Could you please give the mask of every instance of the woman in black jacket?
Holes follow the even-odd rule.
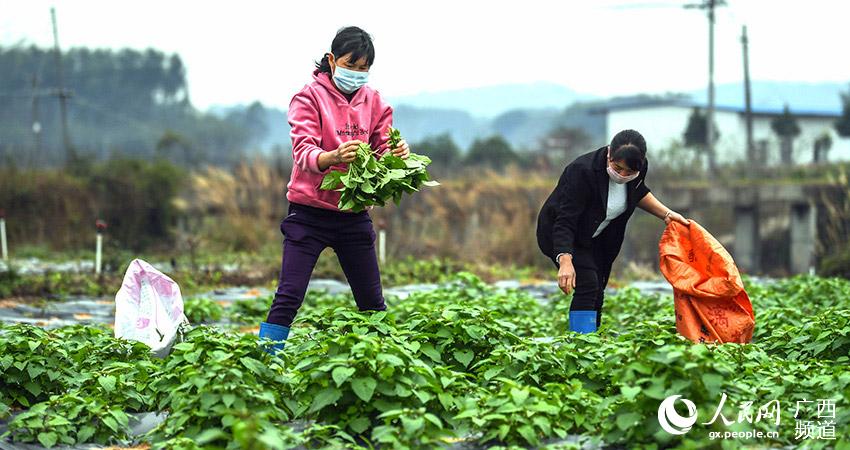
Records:
[[[646,143],[642,135],[635,130],[623,130],[615,136],[610,145],[580,156],[566,167],[555,189],[547,199],[538,217],[537,238],[541,251],[559,267],[558,277],[559,287],[567,294],[575,290],[570,308],[569,320],[570,330],[582,333],[594,332],[601,324],[601,314],[604,292],[613,262],[621,248],[627,222],[637,206],[668,223],[674,220],[686,225],[690,222],[679,214],[669,209],[656,199],[644,182],[647,170]]]

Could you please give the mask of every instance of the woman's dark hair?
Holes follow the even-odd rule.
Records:
[[[349,26],[339,30],[332,42],[331,48],[331,52],[338,58],[350,53],[350,61],[353,63],[365,57],[367,64],[370,68],[374,61],[375,53],[371,36],[366,32],[360,28],[355,26]],[[321,61],[314,63],[320,72],[331,73],[331,68],[329,62],[328,54],[325,54]]]
[[[632,170],[639,171],[643,169],[645,163],[646,153],[646,142],[643,136],[639,132],[630,129],[624,130],[616,134],[612,140],[610,145],[611,151],[611,160],[624,161],[627,166]]]

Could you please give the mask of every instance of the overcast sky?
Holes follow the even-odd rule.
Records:
[[[359,25],[373,35],[377,57],[369,81],[387,97],[499,84],[547,81],[562,84],[582,93],[604,96],[649,92],[683,91],[703,88],[707,78],[707,22],[704,12],[680,7],[693,0],[493,1],[433,0],[417,2],[385,1],[216,1],[0,0],[0,45],[29,44],[52,45],[49,7],[56,6],[62,47],[154,48],[180,55],[186,65],[191,99],[198,108],[260,100],[265,104],[286,107],[292,95],[309,80],[313,61],[328,50],[336,30],[348,24]],[[741,25],[748,24],[751,43],[751,77],[756,80],[803,81],[850,81],[850,62],[846,47],[850,0],[728,0],[729,5],[718,9],[716,32],[716,79],[718,83],[742,81]]]

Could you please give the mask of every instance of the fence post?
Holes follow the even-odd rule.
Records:
[[[97,232],[96,239],[95,271],[97,275],[101,275],[102,253],[102,243],[103,235],[102,237],[103,230],[105,230],[107,226],[105,222],[99,219],[96,222],[96,228]]]
[[[386,261],[386,243],[387,239],[386,232],[386,222],[383,218],[378,221],[378,254],[379,264],[383,266]]]
[[[0,209],[0,245],[2,252],[2,258],[4,261],[8,261],[8,251],[6,231],[5,218],[5,210]]]

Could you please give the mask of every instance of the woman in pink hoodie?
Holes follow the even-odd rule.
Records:
[[[367,143],[380,155],[388,151],[388,129],[392,124],[392,109],[377,92],[365,84],[376,54],[369,34],[357,27],[345,27],[338,32],[331,45],[331,52],[324,55],[313,74],[314,81],[303,88],[292,99],[288,112],[292,142],[294,163],[287,193],[290,204],[288,215],[281,223],[281,230],[285,237],[279,284],[267,320],[260,325],[259,336],[276,342],[267,350],[274,353],[282,348],[296,314],[303,301],[309,280],[320,253],[327,247],[333,248],[349,283],[359,310],[386,310],[374,245],[375,233],[368,211],[357,213],[339,211],[337,206],[341,193],[333,190],[323,191],[319,188],[325,175],[332,170],[346,170],[348,163],[354,161],[359,143]],[[409,155],[409,145],[402,140],[392,153],[404,159]]]

